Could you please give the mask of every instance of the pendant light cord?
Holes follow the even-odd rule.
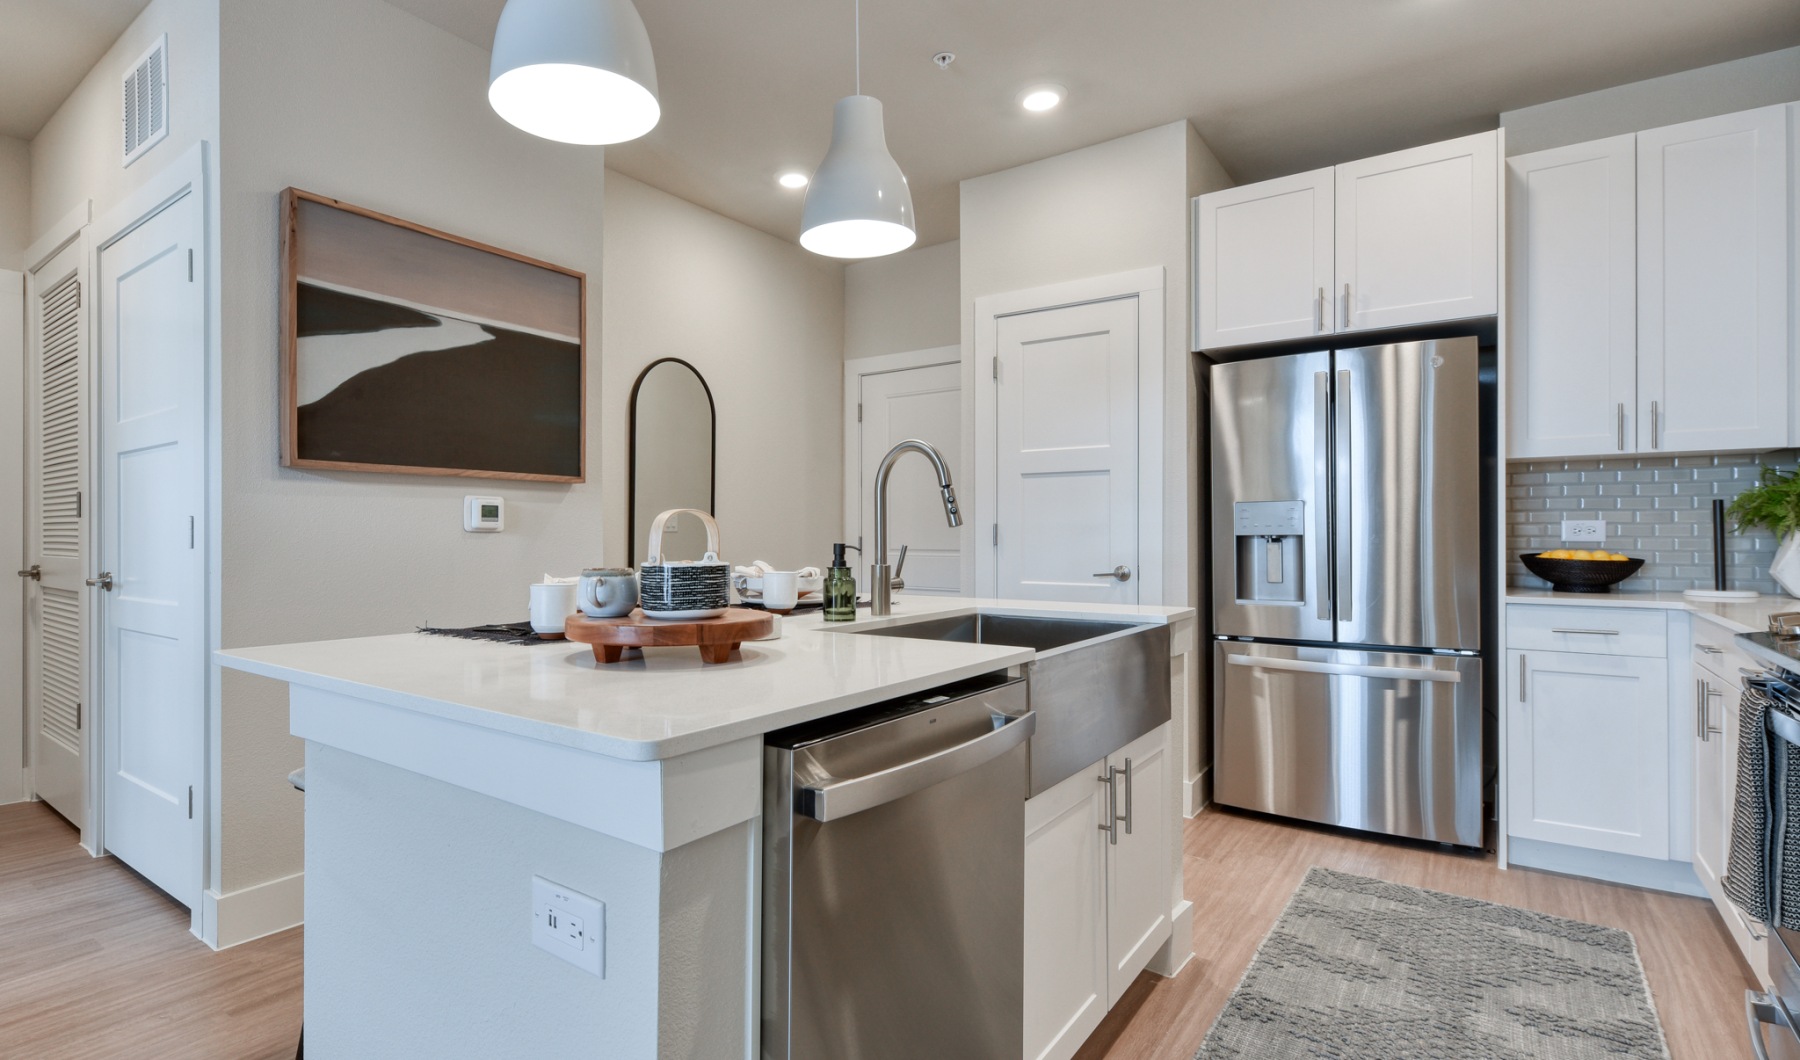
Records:
[[[860,0],[855,0],[854,4],[855,18],[855,66],[856,94],[861,96],[860,81]]]

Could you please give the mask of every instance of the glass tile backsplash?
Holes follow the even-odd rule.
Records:
[[[1617,587],[1620,592],[1680,591],[1692,588],[1712,588],[1711,500],[1730,500],[1756,482],[1765,464],[1792,471],[1800,457],[1800,451],[1785,450],[1762,454],[1708,454],[1674,457],[1630,457],[1584,460],[1509,462],[1507,470],[1507,583],[1514,588],[1548,588],[1548,584],[1527,572],[1516,558],[1520,553],[1582,547],[1561,541],[1562,519],[1607,519],[1606,549],[1646,560],[1645,567]],[[1780,593],[1767,571],[1777,542],[1766,530],[1738,534],[1727,531],[1727,588]]]

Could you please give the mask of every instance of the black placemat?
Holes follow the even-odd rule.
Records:
[[[463,628],[418,627],[417,631],[421,633],[465,639],[521,644],[538,644],[551,642],[539,636],[527,621],[521,622],[483,625]]]

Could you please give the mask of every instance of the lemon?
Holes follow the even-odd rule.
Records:
[[[1569,551],[1564,549],[1555,549],[1541,554],[1539,558],[1557,560],[1565,560],[1571,558]]]
[[[1605,557],[1608,561],[1617,562],[1629,562],[1631,558],[1623,554],[1615,553],[1611,553]]]
[[[1575,550],[1569,554],[1568,558],[1576,560],[1592,560],[1596,558],[1593,552],[1583,549],[1581,550]]]

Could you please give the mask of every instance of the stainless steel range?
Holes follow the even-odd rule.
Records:
[[[1211,377],[1215,772],[1215,799],[1222,804],[1348,827],[1475,847],[1483,841],[1482,800],[1481,542],[1479,345],[1473,336],[1431,341],[1313,352],[1213,366]]]

